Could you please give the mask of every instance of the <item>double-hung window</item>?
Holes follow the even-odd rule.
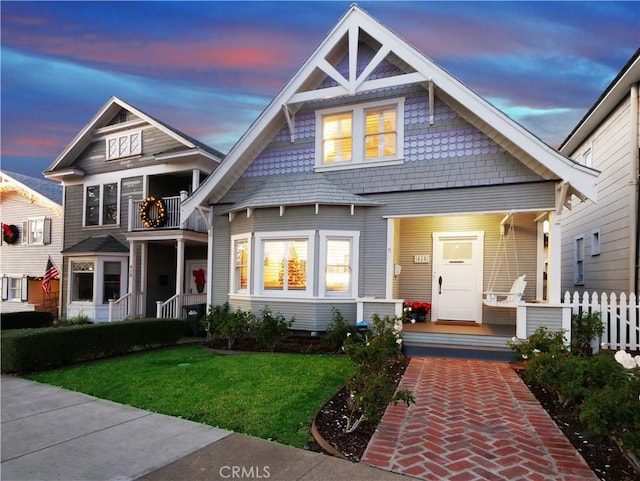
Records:
[[[29,245],[40,245],[49,244],[51,241],[51,219],[43,217],[33,217],[23,222],[23,228],[22,243]]]
[[[71,302],[93,302],[94,298],[94,286],[95,262],[91,261],[71,261],[70,265],[71,269]]]
[[[321,297],[350,297],[355,296],[358,280],[358,272],[359,232],[327,231],[320,231],[320,262],[321,270],[319,278],[320,292]]]
[[[112,160],[142,154],[142,130],[136,130],[112,135],[106,138],[106,160]]]
[[[317,111],[316,116],[316,168],[323,169],[360,167],[378,165],[384,163],[401,161],[404,132],[404,98],[397,98]]]
[[[86,188],[85,201],[85,226],[114,225],[118,223],[118,183],[89,186]]]
[[[250,252],[250,235],[232,236],[232,250],[231,257],[232,261],[231,284],[233,293],[249,293]]]

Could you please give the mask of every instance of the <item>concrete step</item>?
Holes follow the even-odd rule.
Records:
[[[405,342],[403,345],[403,351],[406,356],[421,357],[436,357],[462,359],[471,359],[493,361],[511,362],[516,360],[516,356],[512,350],[507,348],[472,346],[419,343],[409,343]]]

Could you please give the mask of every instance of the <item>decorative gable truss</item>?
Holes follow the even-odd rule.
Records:
[[[283,124],[288,126],[291,142],[296,140],[295,114],[304,104],[335,98],[352,98],[362,93],[411,85],[421,85],[428,93],[429,122],[434,123],[434,100],[436,96],[445,102],[471,124],[490,137],[542,178],[564,182],[558,190],[557,210],[570,206],[569,199],[574,195],[581,199],[597,200],[596,180],[598,172],[575,162],[554,150],[475,93],[354,4],[296,73],[231,150],[222,164],[181,207],[181,218],[187,218],[194,209],[221,200]],[[386,63],[397,67],[393,72],[377,75]],[[370,49],[374,54],[369,58],[363,52]]]

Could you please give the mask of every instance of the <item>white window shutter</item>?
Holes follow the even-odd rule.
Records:
[[[21,301],[27,301],[28,299],[28,277],[24,276],[21,280]]]
[[[29,221],[28,220],[22,222],[21,243],[24,244],[28,244],[29,236]]]
[[[46,244],[50,244],[51,242],[51,219],[49,218],[45,218],[43,224],[43,243]]]
[[[8,298],[9,285],[9,281],[8,277],[4,276],[2,278],[2,300],[7,300]]]

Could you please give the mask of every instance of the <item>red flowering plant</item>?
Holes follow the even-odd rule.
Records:
[[[426,318],[431,309],[431,304],[427,302],[413,301],[405,301],[403,305],[403,319],[407,322],[415,323],[416,322],[426,322]]]

